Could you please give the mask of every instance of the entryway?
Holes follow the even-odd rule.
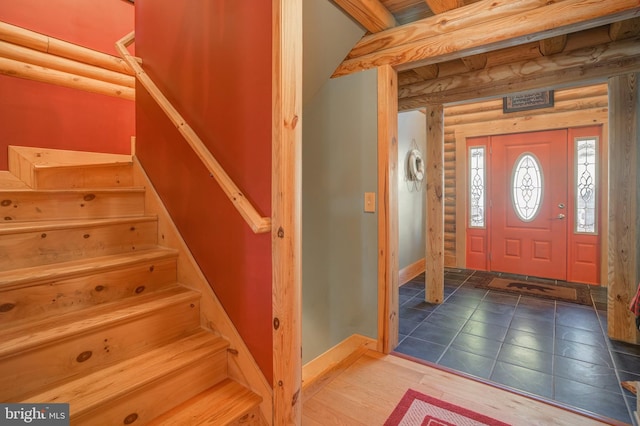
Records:
[[[588,306],[504,293],[475,286],[494,273],[450,268],[444,271],[445,299],[441,305],[425,303],[424,275],[420,275],[399,288],[400,319],[399,324],[399,343],[396,352],[502,386],[630,424],[636,401],[632,394],[620,387],[620,381],[639,380],[640,350],[638,346],[610,340],[606,334],[606,288],[589,286],[595,304]]]
[[[467,138],[468,178],[467,238],[466,266],[472,269],[502,272],[592,284],[600,284],[599,196],[602,183],[599,171],[601,126],[586,127]]]

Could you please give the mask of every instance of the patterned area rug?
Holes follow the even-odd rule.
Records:
[[[521,281],[512,279],[500,278],[494,278],[483,283],[476,284],[476,287],[486,288],[492,290],[508,292],[554,300],[564,301],[574,303],[585,305],[592,305],[589,288],[585,285],[568,285],[540,283],[532,281]]]
[[[409,389],[405,394],[392,413],[384,424],[386,426],[448,426],[452,425],[461,426],[480,426],[484,425],[501,426],[508,426],[508,424],[444,401],[439,400],[411,389]]]

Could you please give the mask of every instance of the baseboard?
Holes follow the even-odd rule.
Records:
[[[302,400],[303,402],[317,393],[319,390],[352,364],[369,349],[375,349],[377,345],[377,340],[364,336],[358,334],[354,334],[303,366],[302,371]]]
[[[402,285],[424,272],[426,267],[425,264],[425,258],[422,258],[404,268],[399,271],[399,285]]]
[[[178,282],[196,290],[201,293],[201,325],[218,333],[227,339],[230,343],[228,354],[228,373],[230,377],[246,386],[262,397],[263,401],[260,406],[262,417],[271,423],[273,409],[272,407],[273,391],[249,350],[198,266],[145,172],[138,160],[134,157],[134,181],[137,187],[145,187],[145,208],[148,214],[155,214],[158,218],[158,243],[163,246],[171,248],[179,251],[178,262]]]

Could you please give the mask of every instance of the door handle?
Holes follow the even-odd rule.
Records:
[[[565,217],[565,215],[561,213],[562,214],[558,214],[557,218],[560,219],[564,219]]]

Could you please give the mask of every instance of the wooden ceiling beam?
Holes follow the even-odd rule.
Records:
[[[487,63],[487,54],[477,54],[479,55],[474,55],[466,57],[460,58],[466,67],[468,71],[474,71],[484,69]]]
[[[411,70],[417,74],[425,80],[437,78],[439,73],[439,69],[438,64],[432,64],[421,67],[418,67]]]
[[[612,40],[618,40],[639,35],[640,35],[640,18],[633,18],[635,19],[626,20],[613,23],[610,26],[609,35]]]
[[[543,56],[547,56],[559,53],[563,51],[566,45],[567,41],[567,36],[568,35],[564,34],[559,36],[549,38],[539,41],[539,48],[540,52]]]
[[[636,37],[546,57],[495,67],[488,69],[399,87],[399,105],[401,110],[416,109],[428,104],[451,103],[474,99],[481,99],[543,88],[560,87],[600,81],[610,76],[640,71],[640,37]]]
[[[567,0],[538,7],[532,10],[516,13],[496,19],[491,6],[498,0],[486,0],[439,15],[440,18],[446,18],[448,14],[482,5],[482,20],[473,25],[451,31],[416,41],[395,43],[393,47],[381,46],[374,52],[345,60],[334,72],[333,77],[341,76],[387,64],[401,70],[487,52],[599,26],[625,19],[636,18],[640,13],[639,0],[617,0],[613,2],[605,2],[598,0]],[[409,33],[415,28],[412,24],[399,27]]]
[[[487,13],[491,13],[494,19],[510,16],[516,13],[529,11],[547,4],[549,0],[496,0],[490,3],[486,3],[492,0],[483,0],[483,1],[447,12],[440,15],[432,16],[379,33],[365,36],[355,45],[346,58],[354,58],[363,56],[377,51],[395,47],[447,33],[485,22]]]
[[[388,9],[378,0],[334,0],[336,4],[371,33],[377,33],[394,27],[397,25],[394,17]]]
[[[434,14],[439,14],[451,10],[455,9],[464,5],[465,4],[463,0],[425,0],[427,4],[431,10]]]

